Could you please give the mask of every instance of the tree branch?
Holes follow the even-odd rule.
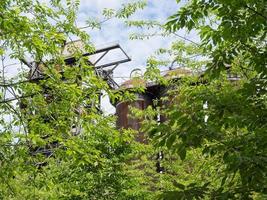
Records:
[[[247,8],[259,16],[260,16],[267,20],[267,16],[265,16],[261,13],[246,5],[245,7]]]

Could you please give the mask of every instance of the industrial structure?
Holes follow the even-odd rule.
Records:
[[[130,91],[134,94],[135,98],[133,101],[118,100],[112,103],[116,110],[117,122],[116,124],[118,129],[126,128],[125,129],[130,128],[137,131],[136,140],[141,143],[147,144],[147,140],[144,134],[140,131],[141,121],[131,116],[130,107],[132,107],[143,110],[150,106],[154,106],[153,101],[156,100],[160,101],[161,98],[167,96],[169,88],[166,86],[155,82],[143,80],[142,75],[137,78],[132,78],[124,82],[120,85],[114,81],[113,76],[114,70],[121,64],[131,61],[130,57],[126,53],[119,44],[115,44],[104,47],[98,48],[94,51],[90,52],[85,52],[83,44],[79,39],[65,44],[62,50],[62,54],[65,64],[69,66],[74,66],[77,61],[76,57],[74,55],[75,49],[83,52],[82,57],[87,58],[88,65],[93,66],[96,75],[106,82],[112,90],[119,90],[123,92]],[[38,83],[39,81],[47,78],[44,72],[45,63],[37,62],[29,62],[25,60],[21,61],[29,67],[29,76],[26,80],[16,83],[10,83],[2,86],[8,91],[14,91],[13,87],[19,84],[22,84],[26,82],[33,82]],[[185,76],[190,76],[194,73],[190,70],[185,68],[175,68],[161,73],[165,78],[174,81],[178,80]],[[52,155],[52,149],[58,147],[59,143],[55,141],[50,142],[44,147],[37,146],[33,147],[29,147],[32,155],[42,154],[48,156]],[[111,52],[116,50],[121,52],[123,57],[113,61],[105,60],[106,56]],[[14,97],[1,99],[0,102],[7,102],[25,98],[31,98],[34,94],[27,96],[18,96],[14,93]],[[163,158],[163,152],[159,152],[157,156],[157,162],[156,164],[157,172],[162,173],[164,170],[160,164],[160,162]],[[145,88],[144,92],[136,92],[133,88],[139,85]],[[167,119],[163,116],[157,116],[158,123],[162,123]],[[100,110],[101,102],[101,91],[99,91],[99,100],[98,105],[93,105]],[[81,127],[71,127],[75,129],[73,135],[79,134]],[[235,81],[239,78],[235,76],[229,76],[230,80]],[[161,102],[162,106],[172,102],[170,98],[167,102]],[[49,133],[41,138],[43,139],[49,139]],[[27,107],[27,105],[20,104],[21,109]],[[38,167],[43,165],[46,163],[37,163]],[[94,60],[90,59],[94,56]],[[51,119],[44,119],[49,121]],[[55,70],[61,70],[60,68]],[[5,98],[8,95],[4,95]]]
[[[73,53],[78,49],[83,52],[82,57],[86,58],[89,65],[94,66],[95,74],[100,77],[107,82],[111,89],[116,89],[120,86],[115,82],[113,78],[112,78],[114,70],[121,64],[131,61],[131,59],[124,50],[119,44],[113,44],[102,47],[97,48],[91,52],[86,52],[84,49],[83,51],[84,45],[80,40],[77,40],[66,43],[62,49],[62,55],[64,59],[66,65],[73,66],[77,61]],[[15,92],[17,87],[25,83],[32,82],[37,82],[45,78],[44,69],[46,63],[42,62],[34,62],[36,61],[31,62],[25,59],[21,59],[21,62],[25,64],[29,69],[29,75],[25,79],[18,82],[11,82],[5,81],[2,83],[0,83],[3,95],[1,99],[0,98],[0,103],[6,103],[14,101],[25,98],[31,97],[32,96],[20,96]],[[112,55],[112,52],[118,51],[122,54],[120,54],[121,57],[116,56],[116,60],[111,61],[105,58],[110,54]],[[94,56],[94,60],[90,59]],[[60,71],[60,66],[58,68]]]
[[[84,57],[88,63],[88,65],[93,66],[93,69],[96,75],[105,81],[106,81],[109,87],[114,90],[118,89],[119,85],[114,81],[113,76],[114,71],[120,64],[125,63],[131,61],[130,57],[126,53],[119,44],[115,44],[104,47],[98,48],[92,52],[85,52],[83,47],[83,43],[79,40],[77,41],[69,42],[63,47],[62,51],[62,55],[64,59],[65,64],[72,67],[77,63],[77,59],[75,58],[74,53],[77,49],[83,52],[82,57]],[[40,80],[43,80],[48,78],[45,72],[45,68],[47,63],[29,62],[25,60],[21,61],[29,67],[29,73],[28,77],[26,81],[19,82],[18,84],[22,84],[26,82],[33,82],[38,84]],[[33,155],[42,154],[49,157],[53,155],[53,149],[58,147],[59,145],[58,141],[50,141],[51,137],[50,133],[48,133],[40,138],[48,141],[45,146],[38,146],[29,144],[30,153]],[[29,96],[17,96],[8,99],[4,99],[4,101],[11,101],[21,99],[20,103],[20,107],[22,110],[27,108],[28,102],[24,103],[23,99],[31,98],[36,94],[33,94]],[[106,56],[113,51],[120,51],[123,57],[117,57],[117,60],[113,61],[105,60]],[[99,91],[99,101],[94,105],[86,105],[86,109],[95,108],[101,113],[100,105],[101,107],[101,91]],[[77,125],[71,125],[70,130],[72,135],[77,135],[81,132],[81,127]],[[46,85],[43,94],[48,102],[54,97],[45,92],[50,90]],[[50,117],[46,116],[41,116],[45,122],[49,122],[51,120],[55,120]],[[56,70],[63,74],[61,67],[56,65]],[[42,166],[47,163],[38,163],[35,165]],[[79,81],[81,82],[76,84],[82,84],[82,80]],[[63,82],[65,77],[62,77]],[[94,59],[91,58],[94,57]]]
[[[117,101],[112,103],[116,109],[117,123],[117,129],[126,128],[130,128],[137,131],[136,140],[139,142],[146,144],[147,142],[145,135],[139,130],[141,125],[139,120],[130,116],[130,107],[134,107],[143,110],[149,106],[153,106],[153,101],[161,98],[167,95],[168,89],[166,86],[153,82],[148,82],[140,77],[137,79],[133,78],[124,82],[120,85],[113,80],[113,72],[119,65],[130,61],[131,59],[121,47],[118,43],[97,49],[93,52],[86,52],[82,54],[82,57],[88,58],[87,63],[94,67],[95,74],[107,82],[110,88],[114,90],[120,90],[123,92],[132,89],[136,86],[136,80],[145,88],[145,92],[139,93],[135,92],[134,94],[136,98],[132,101]],[[80,41],[75,41],[66,44],[62,50],[62,54],[64,57],[65,64],[72,67],[77,61],[70,49],[77,48],[83,52],[83,43]],[[28,81],[38,82],[40,80],[46,78],[43,69],[45,63],[38,63],[34,62],[30,63],[24,60],[22,61],[30,68],[29,73]],[[192,74],[191,70],[177,68],[179,69],[174,69],[163,72],[162,75],[169,79],[178,80],[183,76],[187,76]],[[36,147],[31,150],[33,155],[40,153],[42,153],[48,156],[52,155],[52,149],[58,146],[57,141],[54,141],[45,147]],[[105,57],[114,50],[118,50],[122,52],[123,57],[111,62],[109,61],[105,61]],[[81,127],[73,127],[75,135],[79,134]],[[98,105],[93,105],[96,107],[98,106],[100,111],[101,99],[101,90],[99,93],[99,99]],[[164,116],[158,116],[158,122],[161,123],[165,120]],[[163,159],[163,152],[158,152],[158,160]],[[161,172],[162,170],[159,162],[157,162],[157,171]],[[43,139],[50,138],[47,134]],[[92,60],[92,56],[94,56],[94,60]]]
[[[130,128],[134,130],[138,131],[138,135],[136,136],[136,140],[142,143],[146,143],[146,139],[144,133],[140,132],[141,123],[138,119],[131,117],[130,108],[133,107],[142,110],[146,109],[149,106],[154,106],[153,101],[156,100],[160,101],[161,98],[167,96],[169,88],[167,86],[154,82],[150,81],[146,81],[141,77],[137,78],[133,78],[129,80],[122,83],[118,89],[123,91],[130,90],[135,87],[140,86],[144,87],[145,91],[141,93],[134,92],[135,98],[133,101],[118,101],[114,103],[116,109],[117,121],[117,128]],[[173,69],[166,71],[162,72],[162,76],[173,81],[179,80],[181,77],[188,76],[192,75],[192,71],[188,69],[182,68]],[[157,118],[158,122],[161,123],[165,121],[166,119],[164,116],[160,115]],[[161,102],[162,105],[167,103],[165,102]]]
[[[117,122],[117,128],[121,129],[126,128],[124,129],[130,128],[138,132],[135,137],[136,141],[145,144],[149,143],[144,132],[140,131],[141,125],[141,120],[131,116],[131,107],[142,110],[146,109],[149,106],[155,106],[153,102],[156,100],[160,102],[159,106],[166,106],[166,104],[172,103],[172,97],[168,94],[169,86],[163,85],[156,82],[151,81],[147,81],[143,79],[142,74],[141,76],[132,78],[122,83],[118,89],[124,91],[129,91],[134,93],[135,99],[131,101],[117,101],[113,104],[116,108]],[[170,80],[174,82],[185,76],[190,76],[194,73],[191,70],[183,68],[177,68],[175,69],[171,69],[167,71],[163,71],[161,75],[165,78]],[[164,157],[164,153],[161,151],[159,151],[156,156],[156,164],[155,168],[158,173],[163,173],[165,170],[161,163]],[[165,116],[158,114],[157,119],[158,123],[162,123],[166,120]],[[137,92],[131,89],[141,86],[145,88],[144,92]],[[167,97],[168,100],[163,102],[161,97]]]

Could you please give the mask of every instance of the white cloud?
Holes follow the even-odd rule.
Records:
[[[118,42],[122,46],[132,59],[130,63],[123,64],[116,69],[114,73],[114,77],[128,77],[131,71],[136,68],[141,68],[144,72],[147,58],[153,54],[155,50],[169,46],[173,38],[164,38],[156,37],[148,40],[138,41],[133,41],[129,40],[129,33],[136,31],[136,28],[126,28],[121,21],[114,19],[109,21],[102,26],[101,30],[86,30],[91,36],[92,40],[95,45],[99,45],[112,42]],[[135,19],[150,19],[157,20],[164,23],[167,19],[167,17],[175,13],[179,8],[179,6],[176,2],[176,0],[148,0],[148,4],[145,9],[137,12],[132,18]],[[102,18],[101,13],[104,8],[108,8],[119,9],[122,3],[133,2],[128,0],[81,0],[81,4],[78,21],[78,24],[83,25],[85,21],[91,17],[96,17],[100,19]],[[114,111],[108,103],[108,99],[104,99],[104,110],[110,113]],[[183,36],[189,37],[193,40],[196,39],[196,34],[186,35],[185,31],[180,31]],[[116,79],[116,81],[121,82],[126,79]]]
[[[158,38],[154,38],[149,40],[139,41],[133,41],[129,40],[129,34],[137,29],[131,28],[126,28],[121,21],[117,20],[111,20],[104,24],[101,30],[97,31],[88,30],[88,32],[91,36],[93,41],[96,45],[108,43],[116,41],[120,43],[121,45],[132,58],[133,59],[131,63],[125,65],[125,67],[120,67],[115,73],[115,77],[117,73],[122,74],[126,76],[130,74],[131,69],[133,69],[137,67],[144,66],[148,57],[157,49],[162,47],[166,47],[169,43],[166,39]],[[175,0],[149,0],[148,5],[145,9],[136,13],[133,17],[135,19],[151,19],[158,20],[164,22],[166,18],[175,12],[179,8]],[[96,17],[101,18],[102,9],[107,8],[111,8],[118,9],[122,3],[132,2],[125,0],[98,0],[94,1],[86,0],[81,0],[81,7],[78,20],[78,24],[82,24],[87,19],[93,16]]]
[[[147,40],[140,41],[136,41],[129,40],[129,34],[136,31],[136,28],[128,28],[123,25],[123,22],[117,19],[113,19],[103,24],[102,30],[92,30],[88,29],[86,30],[89,35],[91,35],[92,41],[95,45],[100,45],[114,42],[119,43],[132,59],[130,63],[123,64],[117,68],[114,74],[115,77],[128,77],[131,71],[136,68],[141,68],[144,72],[147,58],[154,53],[156,49],[169,46],[169,45],[172,40],[169,38],[163,38],[157,37]],[[94,17],[101,19],[102,10],[105,8],[109,8],[118,9],[123,3],[134,2],[130,0],[81,0],[80,5],[77,22],[78,26],[84,26],[87,19]],[[179,7],[175,0],[148,0],[148,6],[143,10],[137,12],[132,18],[135,19],[153,19],[158,21],[165,22],[168,16],[175,13]],[[189,36],[193,40],[195,40],[195,34]],[[12,71],[8,73],[10,74],[15,75],[16,73]],[[120,82],[126,79],[117,79]],[[106,109],[111,109],[109,105]],[[49,0],[44,0],[42,1],[46,2]],[[184,35],[184,31],[180,33]]]

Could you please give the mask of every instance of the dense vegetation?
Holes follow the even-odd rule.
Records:
[[[97,109],[99,93],[105,91],[111,99],[131,99],[133,95],[122,95],[118,92],[110,90],[106,82],[95,75],[94,70],[82,57],[79,49],[75,50],[76,64],[71,67],[65,65],[61,50],[64,43],[74,37],[82,39],[86,44],[85,49],[89,52],[94,51],[89,35],[74,25],[80,1],[68,1],[51,0],[49,5],[30,0],[2,0],[0,6],[0,54],[2,62],[1,90],[0,95],[2,100],[6,94],[2,88],[14,88],[16,95],[24,96],[15,102],[1,101],[0,110],[0,199],[267,199],[267,128],[266,61],[267,57],[266,46],[266,2],[262,0],[193,0],[184,5],[163,24],[150,20],[136,21],[128,19],[136,10],[144,8],[145,4],[143,1],[124,4],[120,10],[105,9],[103,15],[105,20],[116,18],[125,20],[125,26],[142,27],[143,33],[132,34],[130,39],[142,39],[155,36],[148,31],[156,29],[158,34],[163,36],[176,35],[178,30],[183,29],[197,32],[201,38],[199,43],[178,40],[168,49],[160,49],[147,61],[146,79],[156,81],[169,88],[168,96],[154,103],[154,108],[150,107],[143,112],[133,109],[135,115],[143,119],[143,129],[149,139],[149,144],[140,144],[134,141],[134,132],[130,130],[119,131],[115,128],[115,116],[105,116]],[[37,82],[25,82],[25,73],[11,81],[23,83],[15,85],[4,76],[5,64],[6,59],[22,60],[26,57],[30,57],[43,65],[46,78]],[[162,65],[176,65],[189,68],[194,72],[194,76],[184,77],[173,83],[160,76],[159,69]],[[164,169],[163,173],[156,173],[157,152],[164,152],[164,159],[160,161]],[[88,22],[88,27],[99,28],[102,22],[94,20]],[[159,114],[167,119],[164,123],[158,123],[155,119]],[[229,80],[229,73],[238,77],[238,81]],[[159,106],[162,101],[166,102],[165,107]],[[143,91],[143,87],[136,90]],[[164,55],[166,59],[160,60]],[[60,66],[60,71],[56,70]]]
[[[194,61],[190,63],[190,60],[182,59],[180,55],[191,55],[186,47],[174,45],[171,52],[177,55],[175,62],[187,66],[205,70],[203,74],[188,79],[184,79],[169,90],[174,102],[161,111],[169,119],[164,123],[158,124],[151,118],[146,123],[146,129],[158,146],[166,146],[168,150],[177,153],[183,161],[186,157],[186,153],[199,148],[203,155],[212,159],[212,166],[216,173],[210,173],[201,180],[197,180],[195,177],[190,180],[190,184],[177,185],[177,190],[166,192],[164,197],[174,199],[200,199],[204,198],[211,199],[236,199],[267,198],[258,194],[266,194],[266,171],[266,155],[267,149],[266,142],[267,136],[266,105],[266,54],[266,1],[246,1],[242,0],[232,1],[208,1],[196,0],[191,1],[170,17],[164,28],[171,33],[183,28],[189,31],[196,30],[200,36],[202,42],[193,45],[202,51],[202,55],[207,59],[205,64],[196,65]],[[234,74],[238,81],[234,81],[228,77]],[[150,65],[151,71],[155,71],[156,66]],[[185,54],[178,53],[184,50]],[[213,177],[219,183],[214,182]]]

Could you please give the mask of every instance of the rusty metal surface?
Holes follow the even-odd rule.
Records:
[[[130,128],[139,132],[136,136],[136,140],[143,143],[146,143],[146,139],[144,135],[140,130],[141,126],[141,121],[130,116],[130,108],[131,106],[142,110],[146,109],[149,105],[153,106],[153,100],[159,100],[159,105],[162,109],[166,108],[176,102],[175,96],[167,94],[171,88],[161,85],[157,83],[150,83],[146,81],[140,77],[140,78],[131,79],[122,83],[119,89],[123,90],[127,90],[136,87],[142,86],[146,88],[145,93],[141,94],[136,94],[136,100],[132,102],[117,102],[115,103],[117,119],[117,128],[121,129],[122,128],[126,128],[124,129]],[[182,76],[186,76],[192,74],[191,70],[181,69],[172,70],[168,71],[165,75],[166,78],[177,79]],[[167,120],[166,116],[161,115],[159,120],[161,124]],[[162,97],[167,100],[161,100]]]
[[[137,119],[131,115],[130,108],[131,107],[137,108],[142,110],[146,109],[149,105],[152,105],[152,99],[148,96],[150,95],[142,94],[136,94],[136,100],[131,102],[118,102],[116,106],[117,124],[117,128],[121,129],[122,128],[126,128],[124,129],[130,128],[139,132],[136,136],[136,140],[142,143],[146,143],[146,139],[144,135],[145,134],[140,131],[139,131],[141,126],[141,121],[138,119]]]

